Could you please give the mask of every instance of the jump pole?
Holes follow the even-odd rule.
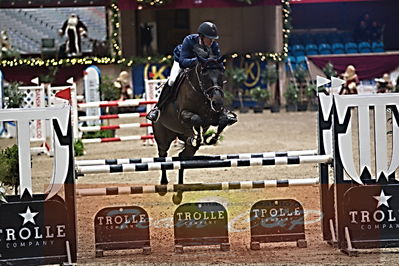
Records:
[[[128,164],[137,163],[160,162],[184,161],[189,160],[210,160],[233,159],[239,159],[262,158],[284,157],[291,156],[317,155],[317,150],[302,150],[298,151],[271,152],[251,153],[230,154],[214,155],[203,155],[188,157],[166,157],[132,158],[117,159],[91,160],[78,160],[74,162],[77,166],[100,165]]]
[[[203,191],[214,191],[218,190],[225,191],[232,190],[255,189],[259,189],[271,187],[279,187],[302,186],[315,185],[319,183],[319,178],[307,178],[303,179],[270,180],[251,181],[231,182],[227,182],[203,184],[185,184],[163,185],[130,186],[122,187],[93,188],[83,189],[76,189],[77,196],[85,197],[92,196],[128,195],[133,194],[144,194],[155,193],[176,192]]]
[[[186,161],[164,162],[143,163],[131,164],[105,165],[101,165],[83,166],[77,167],[77,173],[80,175],[84,174],[105,173],[136,172],[149,171],[170,170],[189,169],[208,168],[231,167],[265,166],[286,165],[308,164],[331,163],[333,158],[329,155],[316,155],[314,156],[295,156],[287,157],[265,158],[238,159],[222,160],[204,160]]]

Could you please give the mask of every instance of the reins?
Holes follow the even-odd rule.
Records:
[[[220,91],[221,95],[224,96],[224,93],[221,86],[215,85],[205,89],[204,88],[203,84],[200,78],[199,79],[198,68],[199,64],[198,63],[195,67],[194,71],[197,78],[200,90],[197,89],[192,83],[188,75],[188,73],[190,70],[187,71],[186,69],[185,73],[186,77],[190,85],[193,90],[200,93],[204,95],[209,102],[211,103],[211,99],[209,95],[209,92],[213,90],[217,90]],[[213,107],[212,108],[213,110]]]

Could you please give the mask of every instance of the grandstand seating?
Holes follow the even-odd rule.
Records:
[[[380,42],[372,42],[371,46],[372,52],[383,52],[385,51],[383,42],[379,41]]]
[[[297,44],[292,46],[292,54],[295,56],[301,56],[305,55],[305,50],[304,46],[300,44]]]
[[[331,45],[327,43],[321,43],[319,46],[319,54],[323,55],[327,54],[331,54],[332,53],[331,50]]]
[[[305,51],[306,55],[317,55],[318,53],[318,46],[312,43],[313,44],[307,44],[305,47]]]
[[[345,43],[345,49],[346,53],[358,53],[358,47],[356,43],[352,42],[347,42],[349,43]]]
[[[358,49],[359,53],[370,53],[371,51],[371,46],[369,42],[360,42],[358,45]]]
[[[300,67],[304,69],[308,69],[307,63],[307,59],[306,56],[299,56],[297,57],[296,58],[296,68]]]
[[[40,54],[42,46],[42,39],[54,39],[56,48],[65,42],[65,37],[58,36],[58,30],[71,13],[76,13],[86,25],[88,29],[89,38],[103,41],[107,38],[107,34],[105,12],[105,7],[74,8],[56,8],[24,9],[2,9],[0,13],[0,22],[1,28],[8,31],[10,41],[13,48],[22,54]],[[89,39],[82,39],[82,52],[90,52],[93,47]]]
[[[332,44],[332,53],[335,54],[344,54],[345,52],[345,48],[343,44],[339,42],[337,42]]]

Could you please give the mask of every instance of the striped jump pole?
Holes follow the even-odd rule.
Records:
[[[163,185],[158,185],[115,187],[99,188],[77,189],[76,191],[77,195],[82,197],[93,196],[125,195],[136,194],[158,193],[175,192],[202,191],[216,191],[214,190],[222,191],[246,189],[259,189],[271,187],[281,187],[300,186],[315,185],[319,183],[319,178],[306,178],[304,179],[271,180],[251,181],[231,182],[227,182],[203,184],[185,184]]]
[[[141,140],[154,139],[154,136],[152,135],[146,135],[142,136],[123,136],[119,137],[103,138],[84,139],[82,139],[82,143],[86,144],[93,143],[113,142],[128,141],[137,140]]]
[[[107,165],[103,165],[81,166],[77,167],[78,174],[107,173],[130,172],[152,171],[163,170],[195,169],[202,168],[236,167],[261,166],[288,165],[293,165],[309,163],[311,164],[318,163],[331,163],[333,158],[329,155],[315,155],[313,156],[294,156],[286,157],[264,158],[239,159],[219,160],[205,160],[185,161],[163,162],[129,164]]]
[[[285,157],[292,156],[317,155],[317,150],[303,150],[299,151],[272,152],[252,153],[229,154],[217,155],[204,155],[188,157],[173,157],[137,158],[115,159],[93,160],[78,160],[74,162],[77,166],[100,165],[128,164],[142,163],[159,162],[185,161],[190,160],[211,160],[234,159],[239,159],[262,158]]]
[[[95,126],[79,127],[79,130],[82,132],[90,132],[108,130],[112,130],[130,128],[146,127],[150,127],[153,125],[150,123],[131,123],[129,124],[112,125],[100,126]]]
[[[82,121],[101,120],[115,119],[124,118],[134,118],[145,117],[147,113],[143,112],[141,113],[131,113],[117,114],[113,114],[94,116],[82,116],[78,118],[78,120],[84,122]]]
[[[156,104],[158,102],[156,101],[145,101],[137,99],[130,99],[132,100],[116,101],[101,101],[97,102],[81,103],[78,104],[78,108],[84,108],[113,107],[130,107],[142,105],[152,104]]]

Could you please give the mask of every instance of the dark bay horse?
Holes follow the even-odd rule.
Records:
[[[175,100],[167,104],[162,109],[159,119],[153,123],[154,136],[157,144],[159,157],[167,157],[167,153],[172,142],[177,138],[184,142],[184,149],[179,153],[179,157],[186,158],[192,157],[203,143],[208,144],[215,144],[224,128],[229,125],[227,118],[224,113],[225,109],[224,104],[223,81],[224,69],[221,60],[209,61],[199,60],[196,66],[188,70],[184,70],[181,84]],[[217,132],[209,138],[205,138],[202,132],[206,132],[211,125],[217,127]],[[162,170],[161,184],[168,184],[166,170]],[[178,184],[183,184],[183,169],[179,169]]]

